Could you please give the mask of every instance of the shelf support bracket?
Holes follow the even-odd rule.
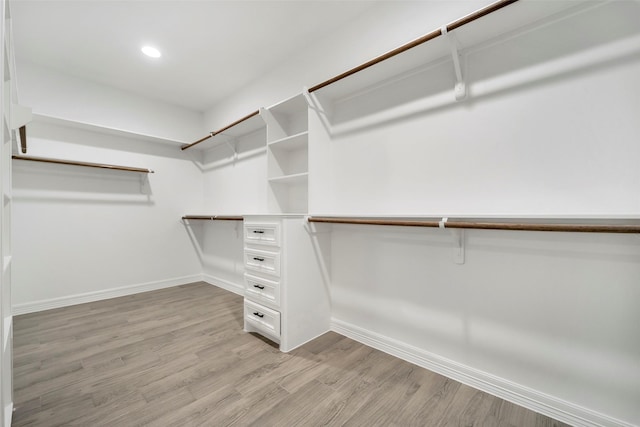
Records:
[[[439,227],[442,229],[446,229],[450,234],[453,240],[453,259],[454,263],[461,265],[465,263],[465,234],[463,229],[447,229],[446,224],[448,217],[443,217],[441,221],[439,221]]]
[[[309,108],[315,112],[318,116],[324,128],[328,135],[333,135],[331,125],[328,118],[328,113],[322,106],[321,102],[315,94],[310,93],[307,87],[304,87],[302,93],[304,97],[307,102]]]
[[[226,145],[230,148],[233,153],[233,159],[234,163],[236,161],[238,157],[237,148],[237,140],[234,138],[230,138],[229,140],[225,141]]]
[[[449,41],[450,49],[453,62],[456,81],[454,88],[455,99],[458,101],[465,99],[467,94],[466,87],[466,83],[463,77],[458,44],[457,38],[456,38],[454,33],[448,32],[446,25],[441,28],[442,35],[446,37]]]

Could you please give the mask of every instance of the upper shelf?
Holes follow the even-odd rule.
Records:
[[[177,140],[136,132],[94,124],[86,122],[71,120],[53,116],[36,113],[33,113],[33,120],[38,122],[47,123],[96,132],[106,134],[152,142],[176,145],[185,144],[185,142]]]
[[[307,148],[308,144],[308,131],[304,131],[299,133],[276,140],[267,144],[272,149],[287,151],[293,151]]]
[[[637,37],[640,33],[640,3],[631,1],[616,1],[596,2],[587,0],[521,1],[494,3],[500,7],[485,14],[476,13],[435,30],[425,36],[425,42],[419,39],[309,89],[315,100],[321,104],[333,131],[348,130],[347,122],[355,122],[366,115],[371,119],[365,124],[378,123],[389,114],[397,116],[420,112],[455,102],[454,90],[458,82],[468,87],[465,92],[474,98],[516,85],[594,65],[624,51],[616,43],[636,41],[635,46],[627,49],[638,51]]]

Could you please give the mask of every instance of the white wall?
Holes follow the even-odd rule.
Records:
[[[21,104],[31,107],[34,114],[41,114],[74,121],[184,142],[191,142],[200,138],[204,133],[202,113],[148,99],[103,85],[91,82],[22,61],[17,64],[19,80],[19,97]]]
[[[310,87],[419,37],[493,2],[489,0],[438,1],[382,1],[367,11],[344,27],[337,29],[290,58],[272,71],[264,75],[215,107],[205,112],[205,124],[209,130],[217,129],[261,107],[267,107],[301,92],[303,87]]]
[[[267,212],[267,193],[266,129],[263,127],[232,142],[231,147],[224,143],[203,152],[203,184],[204,194],[203,213],[213,215],[238,215],[261,214]],[[208,221],[197,226],[193,231],[201,240],[201,254],[204,278],[209,282],[239,293],[243,293],[244,279],[243,236],[242,229],[243,225],[241,221]],[[235,156],[232,147],[237,151]]]
[[[199,280],[201,271],[196,249],[181,220],[181,215],[202,209],[202,185],[201,172],[177,146],[142,141],[35,122],[28,126],[29,155],[148,168],[156,172],[148,175],[136,173],[37,163],[14,160],[13,236],[14,240],[13,301],[16,311],[21,312],[78,302],[93,298],[113,296],[119,292],[131,292]]]
[[[637,236],[531,232],[467,231],[465,261],[463,265],[453,263],[452,237],[446,231],[415,228],[346,226],[334,226],[332,245],[332,304],[334,323],[378,342],[389,343],[400,348],[400,353],[443,365],[462,378],[470,367],[476,380],[505,388],[511,397],[530,394],[535,400],[574,414],[588,415],[591,420],[610,421],[580,407],[634,424],[640,420],[637,403],[640,399],[640,341],[636,330],[640,320],[637,304],[640,297],[640,247]]]

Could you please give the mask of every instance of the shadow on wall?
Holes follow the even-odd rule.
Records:
[[[123,171],[102,169],[87,169],[82,167],[63,165],[14,161],[13,168],[13,185],[14,199],[18,201],[35,202],[81,203],[136,204],[153,205],[152,192],[148,175]]]

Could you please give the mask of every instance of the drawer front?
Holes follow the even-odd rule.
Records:
[[[263,251],[246,247],[244,251],[245,261],[245,269],[256,272],[264,273],[278,277],[280,276],[280,254],[276,252]]]
[[[265,303],[274,307],[279,307],[280,303],[280,286],[279,282],[253,276],[245,274],[245,296],[255,301]]]
[[[280,337],[280,312],[268,308],[264,306],[245,299],[244,302],[244,317],[247,324],[269,336],[276,338]]]
[[[276,223],[246,223],[244,227],[244,239],[247,244],[254,244],[274,246],[280,247],[280,224]]]

